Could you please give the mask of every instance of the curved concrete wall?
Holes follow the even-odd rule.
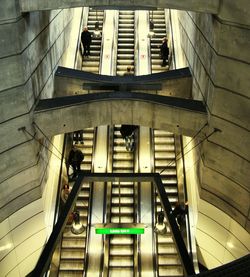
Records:
[[[25,125],[30,133],[34,133],[30,116],[35,102],[40,98],[50,98],[53,94],[53,74],[67,46],[72,14],[70,10],[56,10],[48,12],[35,12],[21,16],[17,0],[2,0],[0,14],[0,66],[1,70],[0,83],[0,129],[1,147],[0,156],[2,161],[0,170],[1,176],[0,186],[2,193],[0,201],[0,244],[1,250],[0,267],[3,274],[9,276],[23,276],[31,270],[46,237],[45,228],[46,224],[44,205],[41,200],[45,185],[46,173],[49,157],[29,136],[16,136],[17,129]],[[243,230],[250,230],[249,215],[249,134],[249,79],[247,75],[249,71],[249,0],[224,0],[219,13],[219,18],[210,15],[187,12],[179,12],[180,26],[182,33],[182,45],[187,62],[192,70],[194,78],[193,94],[195,99],[205,99],[210,113],[210,126],[220,128],[222,133],[214,135],[201,150],[200,173],[195,176],[201,180],[200,194],[201,198],[218,208],[241,225],[244,229],[235,228],[234,234],[238,235],[243,243],[249,238]],[[201,214],[198,224],[200,230],[205,234],[207,221]],[[206,216],[216,213],[214,209],[199,209]],[[210,268],[217,263],[204,260]],[[199,245],[201,250],[204,236],[200,236]],[[38,245],[33,244],[33,241],[40,241]],[[214,229],[209,231],[212,238]],[[225,225],[225,230],[229,230],[229,225]]]
[[[250,153],[249,118],[250,114],[249,103],[249,76],[250,69],[249,58],[250,25],[245,17],[245,13],[250,7],[249,2],[242,1],[237,3],[237,12],[233,16],[239,15],[233,20],[238,24],[230,24],[229,12],[227,22],[221,20],[223,16],[213,16],[209,14],[202,14],[191,12],[178,11],[179,26],[181,31],[181,44],[187,62],[193,75],[193,99],[203,99],[207,106],[209,114],[209,128],[218,128],[223,132],[214,134],[200,149],[199,156],[195,169],[199,185],[199,195],[203,204],[200,206],[198,216],[197,241],[199,248],[199,259],[209,268],[222,264],[246,254],[249,252],[250,212],[250,168],[249,161]],[[221,11],[231,10],[235,6],[230,1],[224,1]],[[224,233],[227,237],[234,236],[231,241],[220,240]],[[207,229],[209,222],[213,224],[213,228]],[[223,218],[227,220],[223,227]],[[209,247],[209,239],[213,249]],[[246,28],[243,24],[249,24]],[[240,16],[241,9],[242,21]]]
[[[214,24],[215,20],[210,14],[205,17],[206,25],[200,15],[188,12],[179,12],[180,16],[180,23],[183,38],[182,45],[186,55],[187,60],[193,72],[194,78],[194,94],[201,94],[204,100],[206,100],[210,114],[210,125],[221,129],[222,133],[218,133],[209,140],[204,146],[202,150],[203,158],[203,166],[214,171],[214,175],[220,174],[220,178],[228,179],[227,183],[234,182],[236,187],[242,187],[249,193],[250,188],[249,185],[249,136],[247,119],[249,112],[249,101],[247,96],[249,84],[246,75],[250,68],[246,62],[234,61],[237,58],[236,51],[232,57],[222,57],[227,60],[227,64],[220,61],[222,70],[208,58],[213,56],[216,61],[221,60],[221,55],[215,52],[211,40],[219,44],[215,37],[213,36],[215,32],[213,30],[219,23]],[[220,96],[217,90],[217,86],[225,85],[220,90],[228,91],[230,97]],[[249,221],[248,217],[248,213],[244,212],[245,219],[242,221],[237,217],[243,227],[248,228]],[[222,71],[231,78],[223,79],[220,74],[213,74],[211,73]],[[249,201],[242,205],[247,206],[239,210],[249,210]],[[239,62],[248,68],[245,70],[238,66]],[[209,36],[206,36],[204,29],[208,32],[205,26],[210,29]],[[214,109],[214,107],[227,106],[227,109]],[[231,36],[228,39],[228,47],[230,48]],[[234,67],[235,72],[231,74],[231,67]],[[250,31],[246,40],[248,42],[250,35]],[[228,63],[232,63],[231,64],[228,71]],[[237,81],[240,85],[236,87]],[[207,182],[204,178],[203,183]],[[234,201],[232,199],[232,207]]]
[[[212,193],[203,189],[198,185],[202,182],[201,177],[204,172],[202,169],[199,149],[194,148],[196,141],[190,141],[191,137],[183,137],[183,145],[187,145],[184,152],[186,153],[184,158],[186,179],[188,191],[188,199],[190,214],[190,226],[195,237],[195,241],[197,245],[198,260],[209,269],[222,265],[248,254],[250,250],[250,234],[237,222],[229,215],[221,209],[212,201],[209,200],[214,198]],[[238,188],[236,192],[234,185],[228,186],[222,182],[224,181],[216,178],[216,181],[209,183],[209,188],[211,191],[211,186],[215,184],[214,190],[214,194],[231,197],[232,193],[234,196],[235,207],[240,206],[242,202],[248,201],[248,195],[245,191]],[[235,208],[228,204],[228,209],[234,212]],[[211,174],[210,179],[213,175],[213,171],[206,174]],[[191,247],[195,250],[195,244]],[[202,184],[202,188],[207,185]],[[218,202],[221,201],[218,197]],[[189,150],[194,149],[193,152]]]
[[[53,182],[57,182],[59,173],[47,175],[51,166],[58,171],[58,161],[53,161],[49,152],[30,136],[27,133],[23,136],[18,135],[18,128],[27,125],[29,132],[35,134],[30,119],[34,105],[39,98],[47,98],[52,96],[54,91],[53,84],[53,76],[56,69],[68,44],[68,35],[70,31],[73,14],[72,10],[58,10],[42,12],[36,12],[20,15],[18,1],[14,0],[1,1],[0,24],[0,66],[1,70],[0,79],[0,156],[1,160],[0,173],[0,260],[1,276],[24,276],[32,270],[43,247],[52,224],[53,216],[47,209],[52,209],[54,199]],[[59,139],[58,148],[62,147],[62,139]],[[50,146],[44,138],[42,142]],[[50,187],[46,186],[50,181]]]

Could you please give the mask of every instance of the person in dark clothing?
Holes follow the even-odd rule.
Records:
[[[131,136],[138,127],[139,126],[133,125],[121,125],[120,132],[124,140],[125,139],[127,139],[125,138]]]
[[[157,233],[162,234],[162,235],[166,233],[166,224],[164,222],[164,218],[165,216],[163,211],[162,210],[158,212],[157,215],[157,220],[154,230]]]
[[[131,67],[129,66],[128,65],[127,70],[124,74],[124,76],[133,76],[134,75],[131,70]]]
[[[72,166],[73,170],[73,178],[77,176],[77,170],[78,172],[81,168],[81,162],[83,161],[84,157],[83,152],[78,149],[77,149],[74,145],[69,154],[68,160],[68,164]]]
[[[175,204],[175,206],[173,210],[173,214],[175,217],[180,228],[181,228],[184,223],[185,223],[185,215],[186,215],[188,211],[188,207],[187,203],[183,204],[181,204],[177,201]]]
[[[164,222],[164,212],[162,211],[160,211],[157,216],[157,219],[158,223],[162,225]]]
[[[90,32],[89,32],[87,27],[85,26],[81,35],[81,40],[84,50],[83,56],[87,56],[90,55],[90,47],[92,39],[92,36]]]
[[[78,210],[76,210],[73,214],[73,219],[75,224],[80,224],[80,214]]]
[[[138,126],[134,125],[122,125],[120,129],[120,133],[121,133],[123,139],[125,140],[126,150],[131,152],[132,151],[134,150],[134,133]]]
[[[166,66],[167,65],[167,61],[169,56],[169,51],[168,42],[167,38],[163,38],[162,45],[160,47],[161,56],[162,60],[162,66]]]

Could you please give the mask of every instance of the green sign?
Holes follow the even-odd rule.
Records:
[[[95,229],[96,233],[97,234],[114,235],[123,235],[140,234],[144,234],[144,228],[97,228]]]

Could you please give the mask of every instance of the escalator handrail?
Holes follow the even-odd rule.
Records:
[[[185,276],[195,274],[193,264],[189,256],[183,239],[180,231],[177,224],[173,213],[172,212],[172,208],[166,192],[160,176],[158,173],[154,175],[154,179],[155,185],[157,189],[165,215],[167,217],[173,238],[174,241],[185,272]]]
[[[65,204],[59,217],[57,222],[54,227],[52,232],[42,252],[34,269],[30,274],[29,276],[39,277],[43,275],[49,267],[51,260],[53,254],[57,245],[57,244],[61,237],[62,232],[63,232],[67,222],[68,216],[73,209],[79,193],[81,189],[82,179],[83,179],[83,175],[79,174],[79,175]]]
[[[39,258],[36,266],[29,276],[42,277],[49,266],[51,258],[66,224],[68,215],[73,208],[78,195],[81,189],[81,185],[83,181],[103,181],[101,182],[110,181],[114,181],[118,179],[125,180],[131,180],[139,182],[148,181],[154,181],[158,191],[164,209],[165,215],[168,218],[170,226],[173,232],[174,238],[180,254],[186,274],[192,276],[196,276],[193,267],[191,259],[188,255],[187,250],[172,212],[171,206],[164,188],[159,173],[141,173],[137,174],[127,173],[92,173],[81,171],[74,185],[67,201],[58,220],[42,253]],[[235,272],[239,270],[239,274],[236,276],[244,276],[240,274],[243,273],[245,266],[249,268],[250,254],[235,262],[222,266],[231,272]],[[208,271],[207,276],[219,276],[220,268],[212,271],[210,275]],[[244,263],[243,267],[239,266],[243,258]]]

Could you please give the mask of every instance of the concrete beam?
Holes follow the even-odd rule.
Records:
[[[186,98],[190,98],[192,89],[192,76],[188,68],[183,68],[149,75],[135,76],[118,76],[98,75],[88,72],[62,67],[58,67],[55,76],[55,96],[67,96],[90,93],[91,89],[85,89],[89,84],[93,83],[93,87],[92,92],[98,90],[97,86],[103,86],[104,88],[110,87],[110,89],[106,89],[106,91],[113,91],[123,87],[131,87],[133,91],[144,91],[154,94]],[[154,89],[147,89],[151,87]]]
[[[110,9],[114,8],[117,9],[143,9],[162,8],[166,8],[177,9],[208,13],[217,14],[219,10],[219,4],[220,0],[163,0],[132,0],[128,1],[120,0],[98,0],[100,1],[92,0],[67,0],[69,1],[61,0],[42,0],[44,1],[36,0],[20,0],[21,12],[27,12],[41,10],[47,10],[63,8],[80,7],[86,6],[89,7],[96,7]]]
[[[192,100],[141,93],[120,92],[102,93],[64,97],[51,99],[41,100],[35,110],[34,117],[34,121],[48,137],[63,133],[72,132],[75,130],[104,125],[127,124],[146,126],[157,129],[166,130],[174,133],[192,136],[207,122],[207,115],[206,110],[201,101]],[[43,137],[43,134],[38,134],[38,137]]]

